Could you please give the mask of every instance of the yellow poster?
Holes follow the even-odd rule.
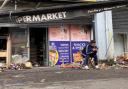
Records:
[[[57,50],[50,50],[49,53],[49,57],[50,61],[49,59],[50,65],[51,66],[57,65],[55,64],[57,63],[59,59],[59,55]]]

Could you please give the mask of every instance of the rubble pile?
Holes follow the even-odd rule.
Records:
[[[15,70],[19,70],[23,69],[22,64],[14,64],[14,63],[10,65],[9,69]]]
[[[116,60],[115,61],[117,65],[124,68],[128,68],[128,55],[120,55],[122,56],[117,56]]]
[[[12,63],[9,68],[10,69],[16,70],[27,69],[31,69],[33,67],[31,62],[27,62],[23,63],[19,64],[21,63],[14,64],[16,63]]]
[[[120,57],[119,55],[116,59],[116,63],[124,65],[128,65],[128,57],[126,56],[121,55]]]

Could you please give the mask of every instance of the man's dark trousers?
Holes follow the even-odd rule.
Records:
[[[95,65],[98,65],[98,59],[96,54],[92,54],[90,55],[86,55],[85,58],[83,65],[88,65],[88,62],[90,58],[93,58]]]

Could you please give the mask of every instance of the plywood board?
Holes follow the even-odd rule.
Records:
[[[7,56],[7,52],[5,51],[0,51],[0,57],[6,57]]]

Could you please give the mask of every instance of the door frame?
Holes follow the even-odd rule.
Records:
[[[8,69],[11,64],[11,50],[12,52],[11,48],[12,46],[11,41],[11,37],[9,32],[9,36],[7,38],[7,54],[6,65],[8,66],[6,66]]]
[[[47,66],[49,66],[49,44],[48,31],[48,27],[46,26],[47,27],[42,26],[44,27],[39,26],[41,27],[29,27],[27,28],[28,34],[27,40],[28,50],[28,57],[31,61],[30,57],[31,59],[31,55],[29,54],[31,54],[30,49],[31,47],[30,46],[31,42],[30,44],[30,37],[31,39],[30,35],[31,31],[30,33],[31,28],[47,28],[45,29],[46,31],[46,64],[45,62],[44,67]]]

